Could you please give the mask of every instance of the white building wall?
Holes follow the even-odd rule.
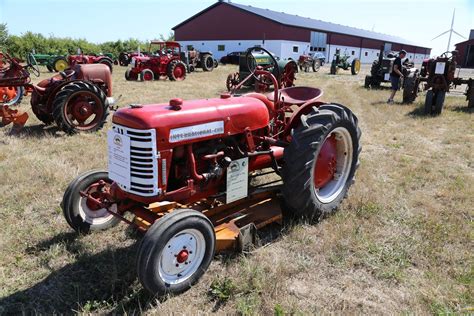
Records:
[[[229,53],[237,51],[244,51],[253,46],[260,45],[282,58],[290,58],[297,60],[300,55],[309,53],[310,43],[304,42],[281,40],[266,40],[263,44],[262,40],[215,40],[211,41],[180,41],[184,51],[188,45],[193,45],[194,48],[201,51],[211,51],[217,60]],[[336,51],[339,48],[342,54],[346,53],[352,58],[348,59],[351,61],[355,58],[359,58],[363,64],[371,64],[374,60],[378,58],[379,49],[364,48],[327,44],[325,53],[327,62],[331,62]],[[408,52],[407,57],[416,63],[420,63],[430,55],[416,54]],[[224,51],[218,51],[219,45],[224,45]],[[298,52],[293,51],[294,46],[298,47]]]

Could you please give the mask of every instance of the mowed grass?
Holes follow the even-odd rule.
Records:
[[[365,313],[472,313],[474,306],[473,293],[474,135],[474,114],[462,96],[447,96],[444,112],[438,117],[422,116],[423,94],[411,105],[385,105],[389,90],[368,91],[362,88],[366,68],[356,77],[345,71],[336,76],[329,76],[327,65],[317,73],[299,74],[296,84],[323,88],[325,101],[345,104],[357,114],[363,134],[361,160],[356,182],[337,213],[317,224],[301,224],[269,231],[273,236],[268,244],[247,254],[216,258],[201,281],[189,291],[181,295],[158,300],[143,290],[136,278],[135,261],[139,236],[122,224],[111,230],[79,237],[66,224],[59,205],[65,188],[74,177],[87,170],[107,167],[106,133],[111,120],[101,132],[66,137],[54,127],[44,128],[30,111],[30,119],[20,136],[9,136],[10,127],[0,128],[0,313],[71,313],[76,312],[169,314],[173,312],[191,314],[202,312],[253,314],[307,314],[332,312]],[[216,97],[225,89],[226,74],[236,71],[236,66],[220,66],[213,73],[195,72],[183,82],[126,82],[123,75],[126,68],[114,67],[114,96],[124,95],[119,104],[165,102],[174,97],[189,99]],[[25,97],[20,108],[29,109],[29,97]],[[41,79],[49,77],[50,73],[42,73]]]

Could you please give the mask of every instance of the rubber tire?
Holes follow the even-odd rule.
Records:
[[[47,66],[46,64],[46,67],[49,72],[53,72],[54,70],[52,66],[48,64]]]
[[[113,62],[109,61],[111,60],[106,59],[102,59],[97,63],[102,64],[103,64],[109,67],[110,71],[110,73],[113,73]]]
[[[337,74],[337,67],[335,62],[334,60],[331,64],[330,70],[330,74],[335,75]]]
[[[337,104],[326,104],[318,108],[314,107],[309,114],[301,116],[301,124],[292,130],[292,139],[289,146],[284,149],[284,164],[282,170],[283,187],[282,192],[285,204],[291,208],[285,214],[292,213],[294,217],[315,220],[334,212],[346,196],[349,188],[354,181],[354,176],[359,164],[359,156],[361,149],[360,142],[361,132],[358,126],[358,119],[347,107]],[[344,127],[350,133],[353,145],[353,155],[348,177],[343,189],[333,200],[327,203],[322,203],[317,197],[314,191],[314,172],[315,160],[327,136],[337,127]]]
[[[170,81],[181,81],[185,79],[186,77],[186,64],[185,66],[184,62],[175,60],[175,61],[170,62],[168,65],[167,74]],[[182,66],[184,70],[183,74],[183,78],[180,80],[177,79],[174,74],[174,70],[179,64],[182,65]]]
[[[32,111],[37,118],[39,120],[46,125],[51,125],[54,121],[52,114],[38,111],[37,106],[31,106],[32,110]]]
[[[434,108],[433,115],[440,115],[442,112],[443,107],[445,99],[446,92],[442,91],[438,91],[435,95]]]
[[[318,72],[321,66],[319,59],[314,59],[312,65],[313,72]]]
[[[211,54],[203,54],[202,56],[201,63],[202,69],[207,72],[209,71],[213,71],[214,67],[214,61]],[[212,64],[211,66],[210,64],[211,62]],[[208,64],[209,63],[209,66]]]
[[[369,89],[371,85],[371,76],[367,75],[366,75],[364,83],[364,87],[367,89]]]
[[[219,64],[218,60],[217,59],[213,59],[214,61],[214,68],[218,68]]]
[[[61,204],[64,216],[68,224],[77,232],[83,234],[87,234],[93,231],[98,231],[107,229],[117,225],[121,220],[115,216],[105,223],[98,225],[92,225],[84,221],[80,215],[78,207],[77,207],[81,197],[79,192],[87,189],[92,184],[103,179],[108,179],[108,172],[101,170],[93,170],[80,175],[71,182],[65,191]]]
[[[134,75],[132,78],[131,73],[131,69],[127,69],[125,73],[125,79],[128,81],[137,81],[138,77],[138,76],[135,77]]]
[[[468,101],[468,108],[474,108],[474,82],[472,81],[470,81],[470,87],[468,89],[468,93],[467,97]]]
[[[357,62],[358,60],[360,65],[360,60],[356,58],[356,59],[353,60],[351,64],[351,74],[353,75],[357,75],[359,73],[360,69],[358,70],[355,69],[356,60]]]
[[[66,58],[62,56],[59,56],[55,58],[52,63],[52,66],[55,72],[59,72],[64,70],[61,70],[57,69],[56,64],[59,60],[63,60],[64,61],[69,65],[69,64]]]
[[[123,52],[122,51],[119,55],[119,65],[122,66],[128,66],[130,62],[130,60],[129,55]]]
[[[425,97],[424,111],[425,115],[432,115],[433,98],[434,96],[433,90],[428,90]]]
[[[166,215],[152,225],[146,233],[139,246],[136,267],[138,278],[143,287],[150,292],[159,296],[163,296],[169,294],[178,294],[187,290],[193,285],[198,282],[209,266],[214,256],[215,251],[216,239],[213,226],[209,219],[201,213],[197,211],[189,209],[178,209]],[[171,285],[167,284],[160,278],[158,269],[160,256],[163,249],[171,238],[181,231],[190,228],[199,230],[203,235],[206,242],[206,248],[203,260],[200,266],[194,274],[186,281],[179,284],[175,284]]]
[[[143,70],[140,74],[140,80],[143,81],[152,81],[154,80],[154,76],[153,72],[149,69],[147,69]],[[150,73],[152,77],[152,79],[150,80],[145,80],[145,75],[146,73]]]
[[[59,92],[58,92],[53,101],[53,117],[58,127],[66,133],[70,135],[80,132],[72,126],[68,124],[65,118],[63,113],[63,109],[67,104],[66,102],[71,94],[81,91],[88,91],[98,96],[101,101],[104,108],[104,112],[102,117],[99,123],[94,127],[86,131],[89,132],[94,132],[102,129],[106,121],[109,114],[109,108],[106,104],[106,95],[101,89],[94,85],[88,82],[82,81],[74,81],[64,86]]]
[[[416,88],[417,90],[416,83],[416,79],[418,78],[412,77],[408,77],[404,79],[403,90],[403,103],[407,104],[411,104],[415,101],[417,94]]]

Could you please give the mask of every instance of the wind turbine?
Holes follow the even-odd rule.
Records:
[[[450,29],[444,32],[432,39],[433,40],[440,37],[449,32],[449,38],[447,48],[446,52],[447,51],[449,51],[451,42],[452,34],[453,33],[454,33],[459,36],[465,39],[465,37],[457,32],[453,29],[455,14],[455,10],[454,8],[452,20],[451,27]]]

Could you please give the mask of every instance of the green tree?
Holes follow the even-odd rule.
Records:
[[[0,23],[0,47],[4,47],[6,43],[8,36],[8,31],[7,24],[5,23]]]

